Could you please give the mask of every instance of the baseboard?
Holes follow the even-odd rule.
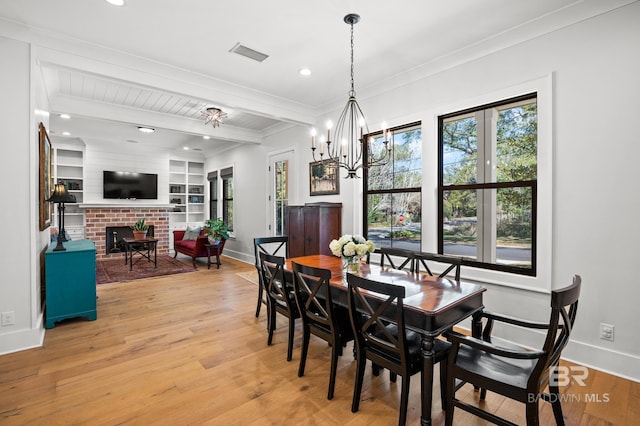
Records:
[[[41,320],[38,323],[38,328],[21,330],[18,331],[0,335],[0,355],[11,353],[34,348],[41,347],[43,344],[45,335],[45,331]]]

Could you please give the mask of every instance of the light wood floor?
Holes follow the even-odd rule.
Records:
[[[224,257],[221,268],[208,271],[201,263],[197,272],[130,282],[98,286],[98,317],[97,321],[71,320],[47,331],[44,347],[0,356],[0,425],[138,424],[143,425],[266,425],[397,425],[400,380],[395,384],[389,381],[387,373],[374,378],[368,365],[359,413],[350,412],[355,362],[348,347],[340,361],[334,400],[326,400],[330,351],[326,344],[312,337],[305,377],[297,377],[299,357],[299,337],[292,362],[286,362],[286,323],[279,321],[273,345],[267,346],[265,310],[257,320],[254,315],[258,287],[236,274],[254,267]],[[585,388],[570,386],[567,392],[575,399],[563,404],[567,425],[637,425],[640,421],[640,384],[591,370]],[[518,423],[523,423],[524,410],[521,405],[490,394],[485,404],[489,409]],[[420,410],[419,376],[413,376],[407,424],[419,424]],[[456,425],[485,424],[457,409],[454,420]],[[434,426],[444,423],[435,379]],[[544,402],[541,409],[542,425],[553,424],[550,407]],[[478,397],[468,386],[457,395],[469,401]],[[585,401],[585,394],[608,398],[608,402]]]

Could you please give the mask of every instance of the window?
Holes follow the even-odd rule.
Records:
[[[286,207],[288,203],[288,160],[281,160],[274,163],[275,173],[275,180],[274,184],[275,192],[274,196],[275,202],[275,235],[278,236],[285,235]]]
[[[422,135],[420,122],[391,129],[390,143],[393,147],[390,160],[383,165],[365,168],[363,173],[364,183],[364,210],[366,214],[364,221],[364,234],[379,247],[390,247],[403,248],[417,251],[421,251],[422,195]],[[384,149],[382,132],[368,135],[372,139],[371,148],[375,156]],[[363,158],[367,158],[366,152]]]
[[[219,172],[216,171],[208,173],[207,178],[209,182],[210,186],[210,210],[209,214],[211,219],[216,219],[219,217],[218,212],[218,173]]]
[[[440,253],[463,256],[465,265],[535,276],[536,272],[536,239],[538,128],[537,95],[533,93],[504,101],[446,115],[439,116],[439,159],[438,210],[439,218],[438,249]]]
[[[230,231],[233,231],[233,167],[220,170],[220,176],[222,180],[222,217],[224,222],[228,227]]]

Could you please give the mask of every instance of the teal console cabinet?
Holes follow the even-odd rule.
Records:
[[[92,240],[78,240],[64,243],[65,251],[53,251],[56,243],[50,245],[45,255],[46,294],[45,327],[49,329],[55,327],[55,323],[65,319],[77,317],[86,317],[90,320],[96,320],[97,316],[96,305],[96,247]]]

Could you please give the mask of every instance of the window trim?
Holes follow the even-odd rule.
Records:
[[[476,105],[490,104],[497,99],[510,99],[528,93],[536,92],[538,104],[538,153],[537,194],[537,250],[536,254],[537,276],[522,275],[499,271],[462,266],[463,279],[546,294],[550,293],[552,286],[553,260],[553,225],[552,221],[553,211],[553,93],[554,73],[548,73],[511,86],[497,89],[472,97],[457,100],[447,104],[437,105],[423,112],[422,128],[423,132],[423,173],[425,177],[424,182],[433,179],[434,185],[423,191],[423,251],[437,251],[437,235],[433,230],[437,229],[438,219],[437,205],[438,201],[437,181],[438,169],[438,117],[443,116],[453,111],[462,111]]]
[[[451,190],[478,190],[523,187],[530,187],[532,191],[532,209],[531,268],[524,268],[464,258],[461,265],[506,272],[513,274],[533,276],[537,275],[537,237],[537,180],[529,180],[513,182],[483,182],[472,184],[444,184],[444,147],[442,143],[444,123],[451,118],[462,118],[466,115],[474,115],[479,112],[506,107],[515,107],[519,104],[526,104],[535,99],[537,105],[537,93],[533,92],[522,95],[493,102],[438,116],[438,174],[437,189],[438,193],[437,230],[437,241],[438,253],[444,254],[443,215],[443,204],[444,192]],[[484,148],[478,148],[478,154],[489,155]],[[484,164],[484,160],[478,157],[478,164]],[[484,140],[484,136],[477,139]],[[537,154],[536,158],[537,162],[539,158]],[[538,114],[536,111],[536,119]]]

